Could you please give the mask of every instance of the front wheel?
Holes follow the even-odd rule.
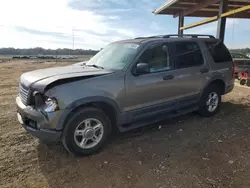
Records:
[[[96,108],[91,107],[87,107],[79,110],[75,112],[68,122],[64,130],[62,138],[62,142],[65,148],[70,152],[76,155],[82,155],[82,156],[94,154],[102,148],[107,140],[109,135],[111,131],[111,125],[109,120],[105,113],[101,110]]]
[[[215,115],[220,110],[221,100],[221,92],[220,88],[216,85],[209,85],[205,90],[202,96],[200,101],[198,113],[202,116],[206,117],[210,117]]]

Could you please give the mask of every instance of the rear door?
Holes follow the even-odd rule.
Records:
[[[200,45],[197,41],[193,41],[189,40],[190,41],[182,41],[174,43],[175,49],[174,53],[175,55],[174,59],[175,65],[175,72],[176,86],[178,89],[178,106],[181,107],[196,104],[199,99],[202,90],[207,76],[210,68],[207,61],[204,58],[204,53],[201,49]]]

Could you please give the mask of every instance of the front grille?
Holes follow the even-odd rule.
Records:
[[[28,103],[29,93],[29,89],[22,84],[19,84],[19,94],[22,101],[26,106]]]

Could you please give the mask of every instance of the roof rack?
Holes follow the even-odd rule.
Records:
[[[214,39],[215,37],[211,35],[207,35],[195,34],[186,34],[180,35],[176,34],[173,34],[169,35],[161,35],[146,37],[139,37],[134,39],[141,39],[156,38],[166,38],[177,37],[181,37],[185,38],[183,37],[199,38],[212,38]]]
[[[164,38],[162,37],[163,35],[162,36],[158,35],[160,36],[156,36],[142,37],[138,37],[133,39],[143,39],[156,38]]]
[[[199,38],[216,38],[214,36],[210,35],[195,34],[185,34],[181,35],[175,34],[177,35],[164,35],[163,38],[178,37],[184,37]]]

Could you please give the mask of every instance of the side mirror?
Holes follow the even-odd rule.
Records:
[[[138,63],[136,69],[136,74],[145,74],[150,72],[149,67],[147,63]]]

